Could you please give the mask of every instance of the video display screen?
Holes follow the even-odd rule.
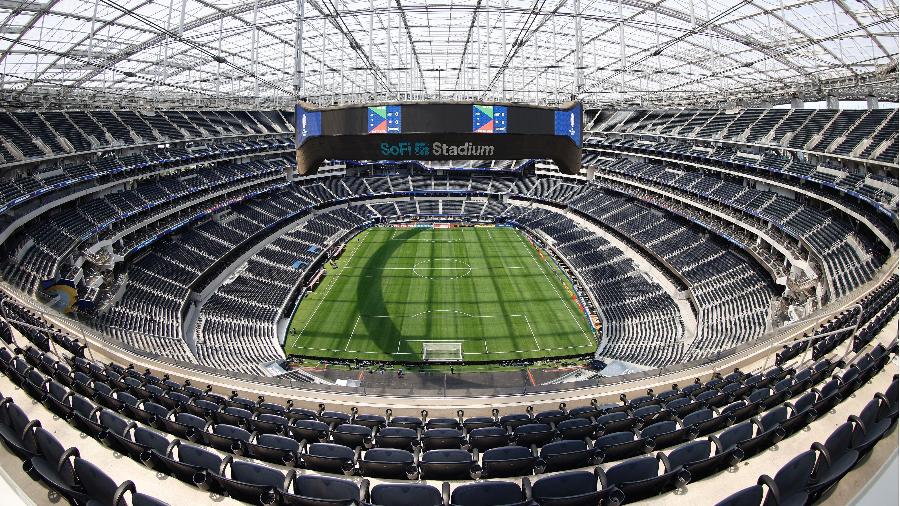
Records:
[[[472,132],[477,133],[507,133],[507,116],[508,114],[506,106],[492,105],[476,105],[472,105]]]
[[[367,107],[367,133],[372,134],[397,134],[402,132],[402,121],[401,110],[402,106],[398,105]]]

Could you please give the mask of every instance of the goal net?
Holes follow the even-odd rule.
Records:
[[[428,362],[447,362],[452,361],[461,362],[463,359],[462,346],[462,342],[423,342],[423,361]]]

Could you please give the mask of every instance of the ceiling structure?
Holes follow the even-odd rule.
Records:
[[[873,94],[884,100],[897,100],[898,5],[895,0],[227,0],[0,0],[0,102],[6,105],[36,103],[52,106],[95,104],[163,105],[172,104],[287,105],[301,98],[320,104],[423,99],[523,101],[554,104],[576,98],[592,105],[676,106],[786,100],[797,95],[809,100],[831,95],[853,99]]]

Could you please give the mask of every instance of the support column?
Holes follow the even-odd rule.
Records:
[[[295,41],[294,64],[294,74],[293,85],[295,98],[300,99],[304,99],[303,58],[303,32],[305,13],[305,0],[297,0],[297,14],[295,24]]]

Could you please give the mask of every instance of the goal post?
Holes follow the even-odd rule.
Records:
[[[422,342],[423,348],[422,358],[424,362],[463,362],[462,342],[430,341]]]

